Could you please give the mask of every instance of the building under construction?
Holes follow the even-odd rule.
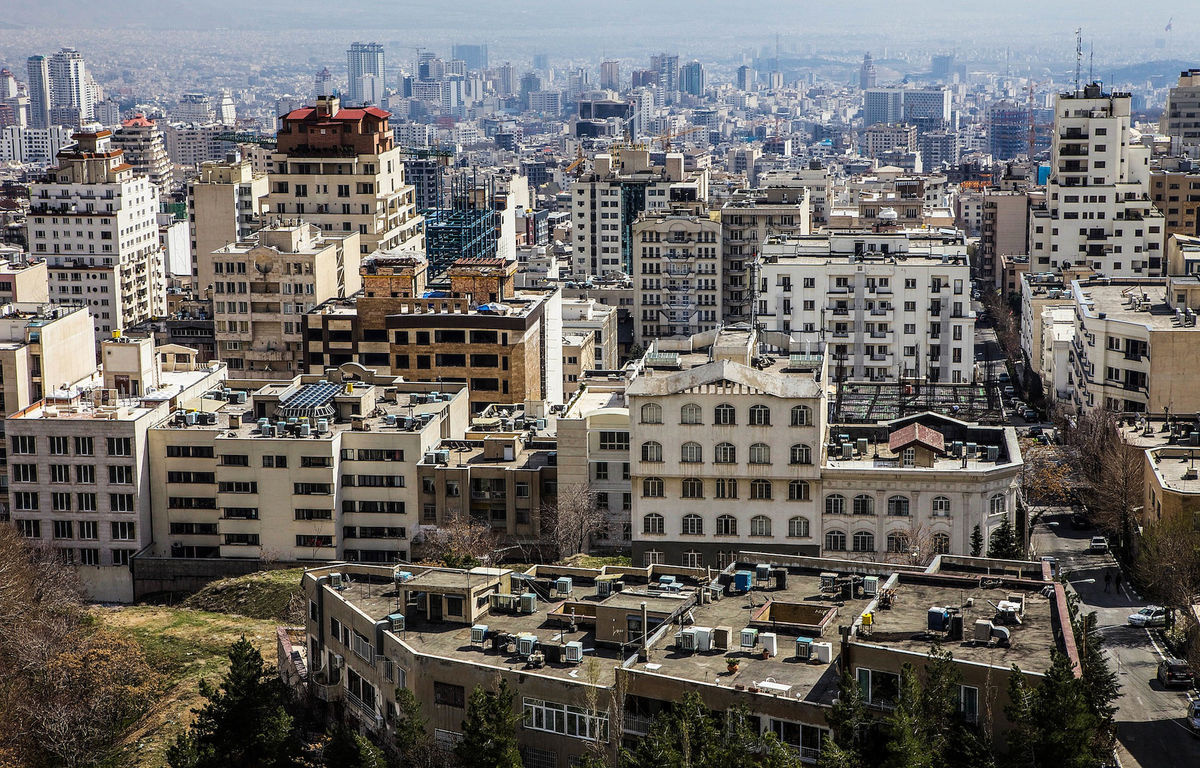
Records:
[[[428,268],[431,276],[441,275],[457,259],[491,258],[497,255],[496,218],[491,202],[494,197],[491,180],[483,189],[469,180],[459,178],[452,183],[449,208],[436,208],[425,211],[425,240]]]
[[[983,424],[1005,424],[1001,394],[997,385],[989,382],[966,382],[958,383],[932,382],[921,379],[906,379],[898,382],[852,381],[835,381],[831,407],[830,422],[846,424],[881,422],[930,411],[965,421]]]

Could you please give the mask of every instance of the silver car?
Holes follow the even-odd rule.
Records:
[[[1162,627],[1166,625],[1166,612],[1164,608],[1152,605],[1147,606],[1128,616],[1128,624],[1137,627]]]

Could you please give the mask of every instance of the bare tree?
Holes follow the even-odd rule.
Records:
[[[556,496],[551,500],[544,502],[541,507],[541,528],[545,540],[556,557],[561,558],[587,552],[593,536],[607,524],[606,512],[597,506],[597,495],[584,482],[558,486]]]
[[[464,517],[453,517],[435,530],[425,532],[425,543],[428,554],[441,561],[448,567],[471,567],[489,561],[500,545],[500,536],[492,527],[483,522]]]
[[[1190,605],[1196,594],[1200,592],[1200,532],[1196,531],[1190,513],[1180,512],[1163,518],[1148,526],[1141,540],[1137,572],[1147,591],[1158,601],[1167,606],[1180,607]]]
[[[914,516],[910,516],[908,529],[900,531],[890,531],[888,535],[896,535],[899,539],[899,545],[894,552],[890,550],[885,553],[884,561],[892,563],[917,566],[926,566],[933,561],[937,554],[936,531]]]
[[[1073,476],[1069,454],[1059,446],[1042,445],[1032,440],[1021,440],[1021,446],[1023,463],[1021,480],[1023,496],[1031,503],[1042,505],[1062,504],[1069,502],[1075,482]]]
[[[1094,485],[1091,494],[1099,525],[1108,533],[1118,538],[1119,548],[1128,553],[1133,535],[1135,508],[1143,503],[1145,449],[1126,442],[1116,435],[1100,459],[1100,476]]]

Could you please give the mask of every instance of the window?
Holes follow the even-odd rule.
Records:
[[[681,563],[684,567],[697,568],[702,567],[702,557],[700,551],[690,550],[683,553]]]
[[[21,491],[22,492],[14,492],[12,495],[14,502],[14,508],[18,510],[31,511],[37,511],[39,508],[39,502],[38,493]]]
[[[37,464],[12,464],[10,470],[11,478],[12,482],[35,483],[38,481]]]
[[[714,454],[714,462],[720,464],[731,464],[736,463],[736,448],[732,443],[722,442],[715,447]]]
[[[838,531],[828,531],[825,536],[825,549],[831,551],[846,551],[846,537],[844,532]]]
[[[989,515],[995,515],[1006,514],[1006,499],[1004,495],[998,493],[991,496],[989,500]]]
[[[887,506],[887,514],[890,516],[909,516],[909,498],[899,495],[888,497]]]
[[[770,446],[764,443],[757,443],[750,446],[749,453],[749,463],[754,464],[770,464]]]
[[[643,534],[662,534],[665,532],[664,519],[662,515],[653,513],[643,516]]]
[[[950,514],[950,498],[943,496],[938,496],[933,498],[931,505],[931,514],[935,517],[948,517]]]
[[[111,522],[111,537],[113,540],[128,541],[136,540],[136,531],[134,522]]]
[[[693,404],[685,404],[681,409],[680,420],[682,424],[689,425],[697,425],[702,423],[702,411],[699,405]]]
[[[50,436],[49,441],[51,455],[67,455],[69,447],[69,438],[65,436]]]
[[[703,498],[703,481],[697,478],[684,478],[681,483],[681,497],[687,499],[699,499]]]
[[[934,554],[950,554],[950,537],[948,534],[939,532],[932,535],[932,545]]]
[[[738,487],[736,478],[718,478],[716,481],[716,491],[715,496],[719,499],[734,499],[738,498]]]
[[[245,467],[249,466],[248,455],[224,454],[220,458],[220,464],[223,466],[240,466]]]
[[[756,479],[751,481],[750,486],[750,496],[752,500],[770,500],[772,497],[772,492],[771,481],[764,479]]]
[[[770,426],[770,409],[764,405],[754,405],[749,410],[749,424],[752,426]]]
[[[36,455],[36,441],[35,437],[27,435],[16,435],[11,438],[12,446],[12,451],[14,454],[27,455]]]
[[[915,467],[915,449],[911,447],[907,447],[902,450],[901,457],[901,462],[903,467]]]
[[[123,437],[111,437],[106,438],[107,454],[110,456],[132,456],[132,442],[131,438]]]
[[[96,566],[100,565],[100,551],[96,548],[81,548],[79,551],[79,564],[86,565]]]
[[[94,441],[92,437],[75,437],[75,454],[81,456],[90,456],[94,455]]]
[[[688,514],[683,516],[681,524],[681,533],[684,535],[703,535],[703,520],[701,516],[697,514]]]
[[[80,512],[95,512],[97,509],[97,495],[94,493],[78,493],[76,497],[78,508]]]
[[[534,699],[526,698],[523,701],[523,726],[528,729],[566,735],[571,737],[593,741],[608,741],[608,713],[594,713],[582,708]]]
[[[750,523],[750,536],[764,537],[771,536],[771,522],[770,518],[764,515],[758,515],[751,518]]]
[[[846,510],[846,501],[845,497],[839,494],[831,494],[825,498],[825,510],[826,514],[845,514]]]
[[[448,706],[458,708],[463,708],[465,704],[465,690],[463,686],[434,681],[434,704],[439,705]]]
[[[605,431],[600,432],[600,450],[617,450],[628,451],[629,447],[629,432]]]
[[[111,465],[108,467],[109,475],[109,484],[133,484],[133,467],[129,465]]]
[[[856,675],[862,695],[868,704],[885,707],[893,707],[898,699],[899,694],[900,676],[895,673],[872,670],[860,667],[856,670]]]
[[[655,403],[646,403],[641,408],[641,421],[645,424],[662,424],[662,410],[661,406]]]
[[[788,537],[793,538],[806,538],[810,536],[810,524],[807,518],[797,516],[789,519],[788,524]]]
[[[76,466],[76,482],[82,484],[95,484],[95,464],[89,464],[85,465],[81,464]]]
[[[978,688],[970,686],[964,686],[960,685],[959,706],[959,712],[963,719],[970,723],[975,723],[978,719]]]
[[[890,532],[886,538],[886,551],[890,553],[903,553],[909,551],[910,536],[904,532]]]
[[[659,564],[663,563],[663,552],[655,550],[647,550],[643,555],[643,560],[644,566]],[[633,617],[629,617],[630,635],[633,633]],[[640,633],[640,617],[637,618],[639,628],[636,632]]]
[[[653,477],[648,477],[643,479],[642,486],[642,495],[646,498],[660,498],[664,496],[663,487],[663,482],[661,478]]]
[[[808,501],[810,498],[810,486],[808,482],[804,480],[791,480],[788,486],[788,501]]]
[[[74,538],[73,533],[73,523],[69,520],[55,520],[53,523],[53,539],[70,539]]]
[[[702,462],[702,458],[703,450],[701,444],[694,442],[689,442],[681,445],[681,462],[686,463],[697,463]]]
[[[872,552],[875,550],[874,541],[874,534],[868,531],[859,531],[854,533],[852,539],[853,551],[858,552]]]
[[[866,494],[859,494],[854,497],[853,504],[853,514],[858,515],[874,515],[874,498]]]
[[[731,515],[721,515],[716,518],[716,536],[737,536],[737,520]]]
[[[790,447],[790,463],[794,465],[808,465],[812,463],[811,458],[811,450],[809,446],[804,444],[797,444]]]
[[[80,521],[78,528],[79,538],[85,540],[98,540],[98,523],[95,521]]]
[[[733,406],[726,404],[720,404],[714,410],[714,424],[719,425],[736,425],[736,412]]]
[[[791,408],[791,426],[795,427],[802,426],[807,426],[811,424],[811,410],[808,406],[798,405]]]
[[[257,493],[257,481],[221,481],[218,486],[218,491],[222,493],[253,494]]]

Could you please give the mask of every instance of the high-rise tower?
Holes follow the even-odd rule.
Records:
[[[383,44],[375,43],[353,42],[347,52],[348,66],[348,86],[346,100],[349,105],[359,105],[365,100],[362,88],[362,78],[367,75],[375,75],[381,92],[385,81],[384,72],[385,61]]]

